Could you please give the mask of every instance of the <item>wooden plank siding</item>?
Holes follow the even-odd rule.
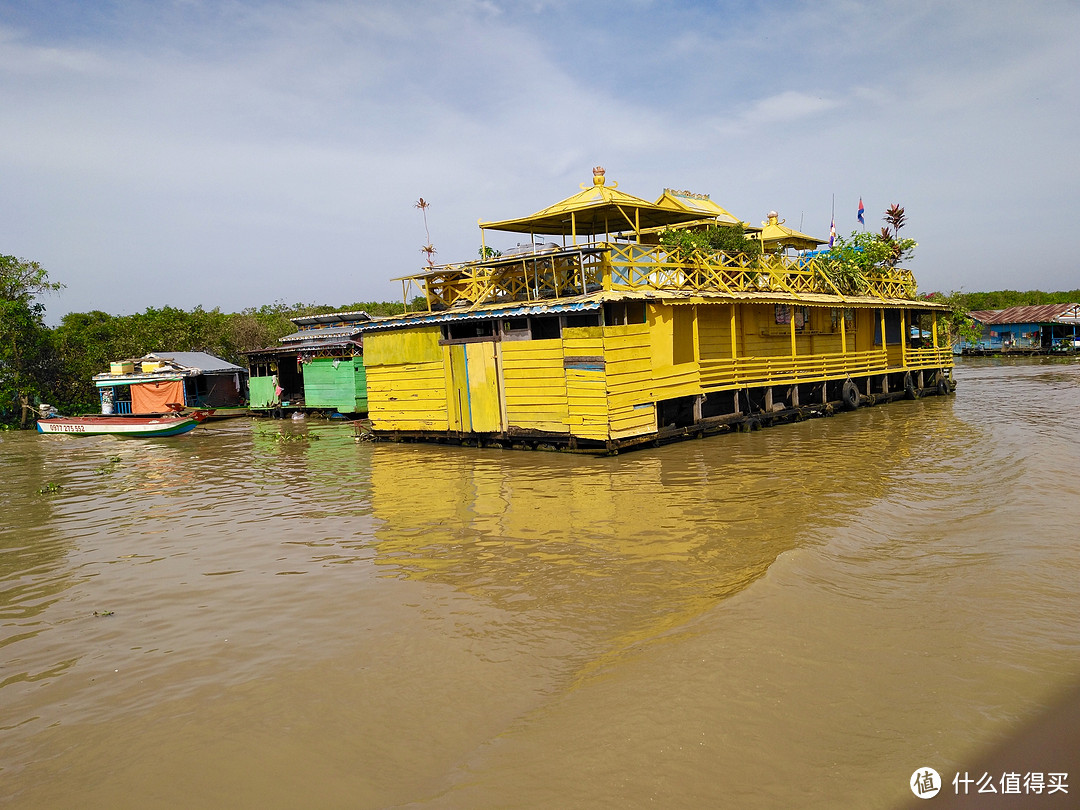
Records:
[[[373,431],[449,431],[447,400],[446,370],[439,341],[439,327],[424,327],[419,329],[371,333],[365,336],[365,360],[367,375],[368,411]]]
[[[506,341],[501,344],[502,359],[503,389],[508,430],[514,428],[560,433],[569,433],[567,391],[563,365],[563,347],[559,339],[528,341]]]
[[[436,362],[368,367],[368,392],[369,416],[374,430],[400,431],[424,430],[443,431],[449,430],[444,367],[442,361]]]
[[[567,424],[572,433],[583,438],[603,440],[608,439],[609,413],[608,415],[606,360],[604,353],[603,329],[599,327],[568,329],[563,330],[563,361],[566,384],[568,411]]]
[[[875,344],[875,329],[880,333],[881,308],[855,307],[853,320],[844,321],[844,308],[791,302],[786,311],[762,302],[715,303],[698,301],[683,303],[645,301],[645,323],[562,329],[560,339],[519,340],[441,341],[441,328],[430,326],[365,334],[369,413],[374,431],[551,434],[602,442],[649,436],[657,431],[658,404],[713,392],[858,378],[894,371],[898,361],[930,368],[951,366],[949,349],[903,349]],[[664,414],[688,408],[684,401],[662,406]]]
[[[303,372],[305,406],[311,408],[334,408],[341,414],[366,412],[368,407],[366,388],[366,377],[362,357],[351,358],[315,358],[305,365]]]
[[[652,371],[650,327],[647,323],[604,328],[603,335],[610,437],[621,438],[646,434],[656,430],[656,412],[652,400]]]

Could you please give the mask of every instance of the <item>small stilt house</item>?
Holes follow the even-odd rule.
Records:
[[[141,357],[112,362],[109,371],[94,376],[93,381],[102,402],[102,413],[139,414],[165,413],[179,409],[242,409],[246,403],[247,389],[247,370],[205,352],[155,352]]]
[[[279,415],[298,412],[327,412],[352,417],[366,414],[368,406],[361,333],[362,327],[373,319],[365,312],[357,311],[306,316],[291,319],[298,330],[280,339],[280,345],[248,352],[250,397],[250,409],[255,413]]]
[[[1075,303],[1018,306],[999,310],[973,311],[968,314],[982,327],[982,337],[974,343],[962,342],[958,348],[963,354],[974,355],[1001,354],[1033,354],[1074,353],[1080,346],[1080,304]]]
[[[949,392],[952,351],[938,344],[937,305],[915,300],[915,281],[908,270],[884,266],[845,288],[819,260],[794,260],[782,255],[685,257],[676,249],[641,241],[641,232],[701,221],[697,207],[648,202],[620,191],[597,169],[592,187],[525,218],[480,223],[485,255],[490,231],[527,236],[528,242],[493,258],[441,267],[401,279],[406,300],[417,291],[425,297],[425,310],[363,325],[370,421],[376,438],[443,440],[504,446],[555,446],[610,453],[632,445],[789,419],[906,396]],[[909,326],[923,324],[933,336],[930,341],[912,341]]]

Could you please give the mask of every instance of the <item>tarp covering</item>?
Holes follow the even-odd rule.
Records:
[[[132,414],[163,413],[170,411],[169,404],[181,404],[185,404],[183,381],[163,381],[134,384],[130,386],[131,392]]]

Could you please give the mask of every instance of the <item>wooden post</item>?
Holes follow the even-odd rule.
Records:
[[[29,402],[29,396],[23,393],[19,393],[19,398],[21,406],[21,415],[20,428],[25,430],[27,421],[27,414],[31,409]]]

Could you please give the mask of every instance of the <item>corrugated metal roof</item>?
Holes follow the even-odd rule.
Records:
[[[124,374],[113,374],[106,372],[92,376],[93,381],[112,381],[125,383],[153,380],[158,381],[196,376],[200,374],[220,374],[247,373],[246,369],[204,352],[154,352],[132,360],[135,364],[144,361],[164,361],[166,366],[155,372]]]
[[[366,311],[348,311],[346,312],[327,313],[316,315],[300,316],[289,319],[296,325],[327,323],[335,323],[341,321],[366,321],[372,318]]]
[[[154,352],[142,359],[151,359],[155,358],[167,360],[189,369],[193,369],[205,373],[246,371],[241,367],[230,363],[213,355],[202,352]]]
[[[362,345],[358,340],[342,339],[336,340],[301,342],[295,342],[288,345],[268,347],[250,350],[243,353],[247,356],[260,355],[270,355],[283,356],[311,350],[340,347],[352,345],[358,348]]]
[[[1061,322],[1070,324],[1080,322],[1080,303],[1062,304],[1033,305],[1012,307],[1000,310],[982,311],[971,311],[969,315],[981,323],[990,325],[997,324],[1041,323]]]
[[[325,340],[329,338],[347,338],[360,333],[362,327],[358,324],[349,326],[302,330],[285,336],[278,340],[282,343],[289,343],[298,341]]]
[[[531,315],[556,314],[596,310],[603,306],[603,300],[594,300],[590,299],[563,303],[517,302],[510,304],[487,305],[473,309],[457,309],[395,317],[364,325],[365,332],[389,328],[441,323],[455,321],[468,321]]]
[[[661,301],[672,305],[740,302],[769,304],[773,303],[806,304],[851,308],[893,306],[916,310],[946,310],[945,305],[922,300],[896,299],[885,299],[869,296],[846,296],[842,299],[834,295],[817,293],[755,292],[738,293],[704,292],[677,290],[670,291],[650,289],[635,291],[601,291],[556,302],[532,301],[481,305],[470,309],[453,309],[437,312],[394,316],[362,325],[363,332],[453,321],[465,321],[598,310],[607,302],[644,300]]]

